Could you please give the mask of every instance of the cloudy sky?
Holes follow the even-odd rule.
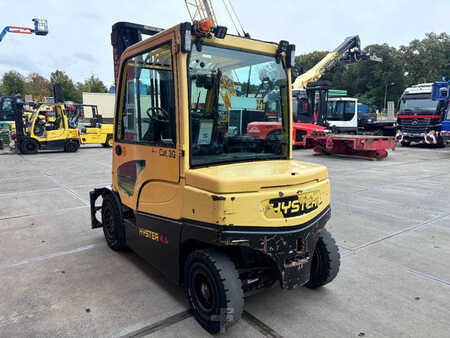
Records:
[[[166,28],[189,19],[183,0],[149,0],[145,1],[129,0],[118,1],[114,0],[64,0],[16,1],[0,0],[0,30],[7,25],[32,27],[32,18],[37,17],[49,19],[49,35],[44,37],[15,34],[8,34],[0,44],[0,76],[5,72],[13,69],[25,74],[36,72],[48,77],[51,72],[57,69],[65,70],[75,81],[82,81],[93,73],[100,77],[108,87],[113,83],[112,49],[110,43],[111,25],[118,21],[128,21]],[[450,9],[450,0],[325,0],[319,1],[269,0],[232,0],[245,29],[255,38],[274,41],[284,39],[296,44],[298,53],[306,53],[315,50],[330,50],[337,46],[346,36],[359,34],[363,45],[385,42],[396,47],[407,44],[413,39],[423,38],[426,32],[450,32],[450,24],[448,20]],[[231,27],[221,0],[213,0],[219,23]]]

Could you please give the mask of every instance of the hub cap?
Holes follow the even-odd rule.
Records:
[[[198,271],[194,278],[194,283],[195,297],[200,308],[205,312],[209,312],[213,310],[215,306],[215,297],[213,289],[210,281],[207,275],[202,272]]]

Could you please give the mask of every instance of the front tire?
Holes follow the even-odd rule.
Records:
[[[103,197],[102,210],[101,209],[103,230],[106,242],[110,248],[116,251],[120,251],[125,249],[126,247],[125,230],[123,222],[121,218],[117,204],[113,196],[109,194]]]
[[[184,275],[184,283],[186,295],[195,317],[202,327],[212,334],[224,331],[240,319],[244,308],[244,302],[242,284],[235,266],[231,259],[226,255],[213,249],[206,250],[196,250],[189,255],[185,264]]]
[[[313,258],[311,268],[310,280],[305,285],[306,287],[314,289],[329,283],[337,276],[340,265],[340,257],[339,250],[334,239],[328,231],[325,228],[320,234],[313,254]]]
[[[33,139],[25,139],[20,145],[20,151],[24,154],[35,154],[38,152],[39,146],[39,145],[37,141]]]

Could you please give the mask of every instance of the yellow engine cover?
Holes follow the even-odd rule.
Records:
[[[190,219],[220,225],[256,226],[276,227],[281,226],[293,226],[305,223],[314,218],[330,204],[330,187],[327,168],[320,165],[294,161],[269,161],[264,163],[258,162],[235,164],[192,170],[186,173],[186,184],[184,188],[184,200],[183,217]]]

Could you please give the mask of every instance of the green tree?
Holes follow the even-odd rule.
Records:
[[[32,73],[27,76],[25,85],[26,91],[27,94],[31,94],[35,98],[41,98],[51,96],[50,85],[48,80],[39,74],[37,73]]]
[[[2,94],[7,95],[14,95],[16,94],[25,95],[25,80],[24,78],[19,72],[15,71],[9,71],[5,73],[4,74],[2,78],[0,87]]]
[[[50,74],[50,83],[52,87],[56,83],[60,83],[65,100],[70,101],[81,102],[82,98],[81,96],[81,92],[77,89],[72,80],[65,72],[60,70],[56,70],[56,71]]]
[[[93,74],[83,83],[78,83],[77,86],[78,90],[82,92],[101,93],[105,93],[107,92],[107,88],[101,80]]]
[[[328,51],[315,51],[310,53],[301,55],[295,57],[295,64],[293,68],[292,67],[292,72],[293,80],[310,69],[329,53]],[[324,79],[326,78],[327,74],[324,74]]]
[[[423,82],[432,82],[440,80],[443,76],[448,77],[450,76],[450,35],[446,33],[437,34],[435,33],[428,33],[424,39],[411,41],[408,46],[401,46],[399,50],[399,56],[405,66],[407,85],[417,84]]]

